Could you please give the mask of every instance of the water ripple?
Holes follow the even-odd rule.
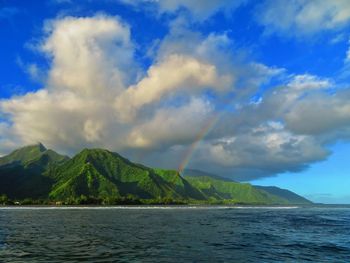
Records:
[[[350,255],[350,209],[324,209],[302,208],[291,209],[261,208],[237,209],[213,207],[167,207],[97,208],[75,208],[55,209],[48,208],[22,208],[0,209],[0,262],[117,262],[262,262],[306,262],[310,261],[323,262],[348,262]]]

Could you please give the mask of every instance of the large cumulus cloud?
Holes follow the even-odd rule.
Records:
[[[46,24],[45,30],[46,36],[38,48],[47,56],[51,63],[44,89],[1,101],[1,111],[11,122],[10,129],[21,143],[30,143],[41,141],[51,147],[71,153],[82,147],[107,147],[114,150],[122,151],[129,148],[142,147],[159,148],[158,144],[168,138],[170,142],[191,141],[211,110],[213,104],[200,93],[210,89],[220,91],[228,89],[232,82],[232,76],[220,71],[214,63],[199,57],[179,52],[166,54],[156,59],[147,72],[140,72],[134,57],[134,45],[131,40],[129,27],[118,18],[104,15],[97,15],[93,17],[81,18],[68,17],[51,21]],[[178,133],[174,127],[166,134],[167,128],[157,130],[157,125],[167,124],[176,125],[182,131]],[[186,114],[186,118],[176,118]],[[199,124],[191,127],[189,123]]]
[[[194,144],[199,146],[192,154],[189,166],[243,180],[289,171],[301,171],[311,163],[325,159],[330,154],[326,146],[340,139],[347,139],[350,127],[349,93],[347,89],[337,90],[331,80],[307,74],[297,75],[288,74],[284,69],[271,67],[248,59],[237,49],[225,33],[204,35],[187,28],[181,18],[173,22],[168,35],[152,50],[152,63],[146,71],[139,66],[134,54],[136,45],[132,40],[129,26],[119,18],[103,15],[89,17],[65,17],[48,22],[45,27],[45,36],[38,48],[47,56],[50,66],[43,89],[0,101],[1,115],[6,121],[0,123],[2,154],[20,144],[27,144],[40,141],[52,148],[72,154],[84,147],[103,147],[126,154],[134,160],[155,166],[178,168]],[[272,79],[280,85],[271,86]]]

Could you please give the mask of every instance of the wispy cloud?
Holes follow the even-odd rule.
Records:
[[[258,22],[264,27],[267,34],[278,34],[289,37],[306,37],[321,32],[334,30],[338,30],[348,25],[350,21],[350,2],[346,0],[336,0],[332,1],[316,0],[295,0],[291,1],[279,0],[266,0],[260,4],[256,11],[256,17]]]
[[[9,19],[16,15],[20,13],[20,9],[19,9],[15,7],[3,7],[1,8],[0,9],[0,19]]]
[[[214,1],[210,0],[194,0],[190,1],[186,0],[163,0],[159,1],[147,0],[142,1],[132,0],[119,0],[122,2],[127,4],[136,6],[141,7],[153,6],[156,10],[157,13],[162,14],[166,13],[173,14],[183,10],[188,12],[195,21],[204,21],[219,12],[225,13],[229,15],[232,11],[239,7],[243,4],[247,2],[247,0],[237,0],[233,1],[227,0],[218,0]]]

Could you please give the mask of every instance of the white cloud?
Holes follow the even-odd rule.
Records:
[[[346,51],[345,63],[350,63],[350,38],[348,42],[349,46],[347,52]]]
[[[212,172],[219,171],[224,174],[240,180],[249,180],[249,179],[288,171],[293,172],[299,171],[306,168],[309,163],[324,160],[330,153],[311,136],[295,135],[283,126],[272,123],[266,123],[253,128],[252,126],[248,131],[237,133],[232,137],[227,137],[217,140],[209,140],[202,143],[197,152],[192,164],[195,168],[199,169],[203,167],[203,163],[211,163],[205,168]]]
[[[187,28],[187,20],[180,16],[171,27],[169,34],[163,40],[160,44],[155,59],[161,60],[174,54],[182,54],[210,64],[214,65],[218,75],[223,76],[228,80],[228,76],[232,77],[229,83],[230,91],[235,93],[237,102],[248,98],[258,90],[263,83],[266,84],[273,78],[284,74],[285,70],[280,68],[266,66],[260,63],[253,62],[245,56],[244,52],[235,47],[234,42],[228,37],[227,33],[218,34],[214,33],[204,36]]]
[[[133,69],[137,68],[133,58],[133,45],[130,39],[130,31],[128,26],[121,22],[119,18],[100,15],[87,18],[79,18],[67,17],[48,22],[45,27],[46,37],[39,48],[49,56],[51,63],[46,88],[35,92],[1,101],[0,105],[3,112],[7,114],[13,123],[11,127],[14,136],[25,143],[31,143],[41,141],[51,147],[61,149],[65,151],[74,151],[84,146],[95,145],[115,147],[120,146],[118,138],[111,140],[111,134],[117,130],[122,134],[123,128],[119,128],[115,119],[113,104],[116,96],[126,89],[134,75]],[[107,139],[113,142],[106,143]]]
[[[201,130],[213,113],[213,107],[210,102],[199,98],[193,98],[190,102],[180,107],[161,108],[156,111],[153,118],[133,128],[128,137],[128,143],[130,147],[145,148],[164,148],[179,144],[185,145],[190,144],[195,140],[197,135]]]
[[[339,91],[336,95],[330,96],[329,94],[321,93],[314,94],[306,99],[296,101],[292,110],[287,113],[285,117],[287,127],[293,131],[300,134],[305,134],[320,135],[334,132],[339,133],[344,129],[350,128],[350,104],[348,103],[350,99],[350,94],[348,90],[344,91]]]
[[[225,72],[220,72],[215,63],[182,52],[160,56],[140,81],[133,85],[129,85],[130,80],[135,82],[135,74],[130,70],[134,64],[133,55],[133,44],[130,39],[130,31],[128,26],[115,17],[99,15],[88,18],[78,18],[68,17],[48,22],[46,29],[46,37],[41,44],[41,50],[48,54],[51,61],[46,88],[9,99],[2,100],[0,104],[1,111],[6,114],[12,123],[9,127],[12,137],[26,144],[40,141],[52,148],[72,153],[84,147],[106,147],[116,151],[120,151],[137,148],[144,149],[165,148],[176,144],[187,143],[194,139],[197,131],[213,109],[209,101],[201,98],[201,91],[208,89],[220,92],[228,88],[232,82],[232,77]],[[171,106],[162,104],[163,100],[173,101],[179,96],[185,98],[180,104],[177,102]],[[129,123],[122,122],[119,116],[127,116]],[[135,112],[134,116],[128,115],[131,111]],[[195,126],[188,125],[192,122]],[[147,110],[143,109],[146,104]]]
[[[123,2],[134,6],[143,5],[147,4],[156,5],[157,11],[162,14],[163,13],[174,13],[178,11],[182,8],[190,11],[194,19],[198,21],[203,21],[221,11],[227,14],[229,14],[234,10],[247,1],[245,0],[237,0],[233,1],[229,0],[218,0],[214,1],[210,0],[163,0],[159,1],[147,0],[143,1],[131,0],[120,0]]]
[[[72,89],[81,94],[89,95],[93,94],[97,95],[103,92],[117,92],[123,89],[128,84],[133,76],[135,65],[133,57],[134,49],[130,39],[130,30],[128,26],[120,21],[118,18],[98,15],[92,18],[82,18],[66,17],[62,19],[54,20],[47,23],[45,29],[48,36],[44,41],[40,48],[52,59],[52,67],[49,73],[49,81],[48,85],[55,88]]]
[[[208,168],[211,172],[219,171],[223,174],[232,176],[237,179],[246,179],[289,171],[294,172],[304,169],[311,163],[323,160],[328,157],[330,153],[327,149],[327,145],[334,142],[340,138],[348,139],[350,129],[348,99],[348,91],[338,92],[332,95],[325,90],[334,86],[329,80],[310,75],[297,75],[290,78],[287,84],[273,89],[265,93],[260,103],[243,105],[234,113],[225,113],[214,128],[211,134],[198,150],[191,165],[198,169],[211,160],[213,161]]]
[[[330,43],[333,44],[337,44],[344,41],[345,39],[346,41],[346,35],[344,33],[340,33],[338,34],[330,40]]]
[[[7,154],[8,154],[8,152],[18,147],[22,146],[21,143],[22,142],[15,139],[18,139],[14,137],[12,133],[11,125],[9,123],[1,122],[0,123],[0,141],[1,147],[0,152],[0,156]]]
[[[307,74],[302,74],[304,75],[298,75],[294,76],[290,82],[288,84],[291,88],[296,90],[299,91],[313,90],[330,88],[332,85],[331,81],[329,79],[321,78],[320,78],[316,76]]]
[[[116,17],[97,15],[89,18],[66,17],[49,22],[46,27],[46,36],[40,48],[50,58],[51,66],[47,73],[47,81],[44,89],[0,101],[0,109],[8,122],[0,124],[1,153],[13,148],[18,144],[30,144],[40,141],[48,146],[66,153],[74,153],[84,147],[103,147],[134,156],[142,155],[142,162],[156,166],[160,165],[177,168],[193,142],[199,138],[203,138],[189,165],[246,180],[287,171],[297,171],[305,168],[310,163],[325,159],[329,154],[326,145],[340,138],[348,138],[350,127],[349,91],[328,93],[328,89],[335,85],[331,80],[307,74],[287,76],[286,70],[261,64],[242,57],[226,34],[211,34],[204,36],[185,27],[172,27],[169,33],[154,50],[151,66],[142,73],[134,59],[134,45],[131,39],[129,26]],[[264,90],[259,103],[250,103],[252,97],[273,78],[280,81],[282,85]],[[210,131],[206,137],[198,137],[205,131]],[[214,116],[220,116],[216,122]]]
[[[334,0],[330,1],[324,0],[293,0],[289,1],[281,0],[265,0],[258,8],[256,12],[257,20],[260,24],[264,26],[267,33],[276,33],[291,36],[305,36],[312,35],[319,32],[327,30],[338,30],[349,24],[350,18],[350,2],[347,0]]]
[[[200,91],[207,88],[220,91],[228,88],[232,82],[232,79],[230,75],[218,75],[215,65],[202,62],[192,57],[174,54],[164,59],[160,62],[150,67],[148,71],[147,76],[134,86],[129,87],[124,93],[117,97],[116,104],[117,111],[120,113],[123,119],[133,118],[134,112],[144,105],[150,104],[159,101],[165,96],[170,94],[173,95],[182,90],[182,95]]]

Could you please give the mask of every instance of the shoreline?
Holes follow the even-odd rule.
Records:
[[[152,205],[148,204],[143,204],[139,205],[0,205],[0,210],[37,210],[56,210],[54,209],[61,210],[82,210],[86,209],[97,210],[119,209],[124,210],[160,209],[223,209],[286,209],[325,208],[349,208],[350,210],[350,205],[346,204],[319,204],[305,205],[301,204],[281,205],[260,205],[252,204],[238,205],[216,204],[218,205],[210,204],[187,204],[183,205],[173,204],[156,204]]]
[[[42,205],[26,205],[24,206],[0,206],[0,210],[56,210],[90,210],[120,210],[141,210],[164,209],[168,210],[177,209],[212,209],[294,209],[301,208],[301,206],[258,206],[248,205],[244,206],[226,205],[117,205],[113,206],[75,205],[60,206]]]

